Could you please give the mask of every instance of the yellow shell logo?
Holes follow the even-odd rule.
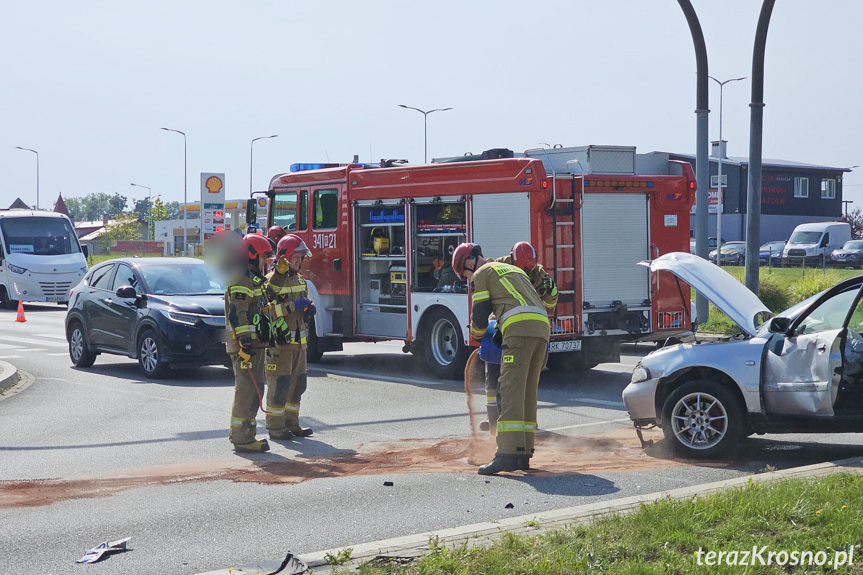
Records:
[[[205,185],[209,193],[217,193],[221,190],[223,185],[221,179],[216,176],[211,176],[206,180]]]
[[[266,207],[267,201],[266,203],[266,198],[259,198],[258,201],[258,206],[264,208],[262,207]]]

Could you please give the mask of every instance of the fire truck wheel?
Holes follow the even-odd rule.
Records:
[[[421,357],[425,359],[427,367],[438,377],[448,379],[457,379],[461,377],[470,351],[469,347],[465,345],[461,330],[456,319],[451,312],[445,309],[439,309],[431,312],[425,321],[423,331],[426,335],[423,339],[423,349]]]
[[[308,323],[307,350],[307,363],[317,363],[323,358],[323,352],[319,351],[318,346],[318,337],[316,333],[316,329],[314,319],[310,319]]]

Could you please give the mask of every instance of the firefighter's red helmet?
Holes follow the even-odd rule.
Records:
[[[305,257],[312,257],[312,253],[302,239],[296,235],[292,234],[287,234],[279,240],[276,252],[278,258],[279,257],[284,256],[289,259],[291,255],[295,253],[299,253]]]
[[[513,265],[528,273],[536,267],[537,263],[537,253],[534,247],[528,242],[521,241],[514,244],[511,250],[511,256]]]
[[[276,225],[272,225],[267,231],[266,236],[278,244],[279,240],[287,234],[287,232],[282,226]]]
[[[248,259],[251,261],[256,261],[258,256],[261,255],[271,256],[273,252],[272,246],[269,240],[265,236],[257,234],[248,234],[244,236],[243,241],[248,253]]]
[[[465,270],[465,263],[468,259],[482,255],[482,251],[480,245],[469,243],[462,243],[455,248],[452,255],[452,266],[457,276],[463,281],[466,281],[463,274]]]

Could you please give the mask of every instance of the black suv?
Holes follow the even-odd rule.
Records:
[[[77,286],[71,290],[66,321],[66,333],[72,362],[79,367],[90,367],[101,352],[137,358],[144,373],[151,378],[163,377],[169,367],[195,367],[203,365],[228,365],[228,359],[225,348],[224,288],[212,279],[203,261],[191,258],[120,258],[94,266]]]

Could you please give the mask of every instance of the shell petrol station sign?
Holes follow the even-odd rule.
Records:
[[[203,237],[204,244],[215,234],[226,228],[225,217],[225,173],[201,173],[201,215],[202,219],[201,226]]]

